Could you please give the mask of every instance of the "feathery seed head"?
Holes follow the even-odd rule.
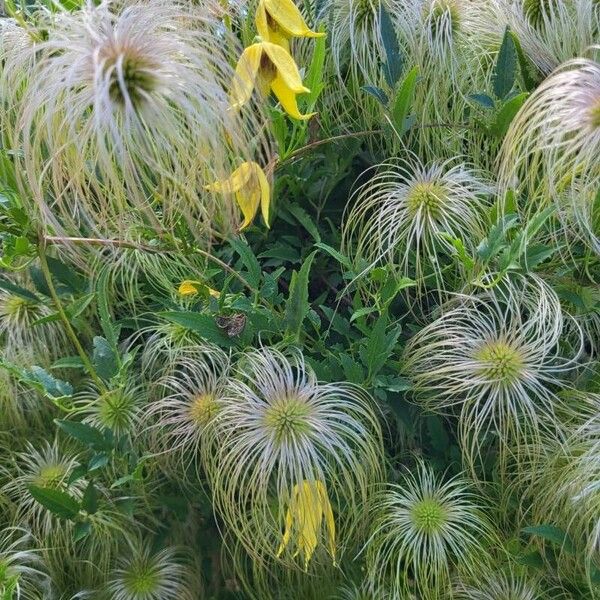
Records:
[[[453,252],[453,247],[446,237],[461,239],[466,246],[472,248],[485,235],[484,210],[493,188],[482,174],[462,164],[436,163],[426,166],[416,159],[408,161],[387,162],[380,165],[373,177],[354,192],[354,202],[344,220],[343,231],[343,250],[353,256],[357,264],[367,262],[368,270],[383,262],[416,280],[418,287],[422,289],[424,276],[433,271],[437,287],[444,288],[441,272],[443,252],[449,257]]]
[[[600,166],[597,157],[600,146],[600,64],[592,60],[579,58],[564,64],[542,83],[528,99],[513,121],[505,138],[499,157],[499,185],[501,197],[517,182],[517,190],[526,196],[525,211],[530,207],[536,210],[554,202],[565,234],[572,237],[573,232],[596,252],[600,254],[600,232],[598,228],[595,201],[600,184]]]
[[[333,526],[333,518],[342,538],[348,525],[359,518],[358,503],[366,500],[369,484],[379,480],[381,469],[381,434],[376,413],[369,397],[357,387],[344,383],[320,384],[300,353],[285,354],[273,348],[261,348],[241,356],[233,376],[229,380],[220,404],[218,416],[206,427],[203,448],[203,460],[213,492],[216,507],[233,534],[257,563],[277,559],[291,566],[297,565],[292,548],[303,549],[306,567],[309,559],[315,560],[320,548],[325,548],[331,557],[336,549],[326,537],[332,528],[317,526],[323,515]],[[304,493],[306,485],[320,491],[317,495]],[[288,530],[284,545],[281,539],[282,529]],[[343,504],[343,512],[337,509]]]
[[[563,359],[559,354],[559,342],[563,329],[563,318],[557,294],[536,276],[506,278],[494,288],[471,296],[458,297],[441,316],[421,330],[407,345],[405,352],[407,369],[412,375],[416,398],[429,409],[440,413],[457,412],[460,416],[460,433],[466,459],[472,468],[480,446],[489,435],[496,438],[500,446],[500,461],[504,459],[516,442],[525,438],[539,439],[542,429],[557,425],[555,411],[562,403],[556,392],[561,387],[562,373],[576,367],[575,361]]]
[[[82,496],[86,481],[81,479],[69,485],[68,480],[71,473],[78,463],[78,456],[62,450],[55,440],[52,444],[46,443],[39,449],[28,443],[26,449],[16,455],[12,478],[2,487],[2,492],[15,504],[18,520],[27,524],[34,534],[42,536],[51,535],[55,528],[57,521],[51,512],[35,501],[27,489],[31,485],[42,487],[48,487],[55,490],[66,491],[78,498]]]
[[[137,434],[136,428],[142,418],[142,406],[146,399],[141,386],[137,386],[134,381],[129,380],[126,384],[102,390],[97,389],[95,385],[91,384],[84,390],[77,394],[75,401],[76,411],[82,415],[84,421],[96,427],[110,429],[118,436],[125,434],[128,435]]]
[[[484,564],[486,555],[484,547],[492,538],[492,529],[486,517],[479,506],[468,481],[457,477],[444,482],[425,463],[419,463],[415,472],[405,474],[399,485],[390,484],[380,490],[373,504],[370,515],[372,525],[370,537],[365,546],[368,575],[373,586],[380,586],[390,580],[394,597],[402,597],[412,591],[418,591],[426,597],[428,593],[447,584],[451,571],[456,567],[472,571]],[[417,586],[412,590],[411,580]]]
[[[456,586],[454,599],[459,600],[542,600],[547,597],[536,580],[518,576],[512,572],[506,573],[493,571],[486,569],[483,573],[479,573],[470,583],[461,582]]]
[[[18,129],[23,148],[25,176],[22,186],[31,190],[39,217],[56,231],[76,235],[84,229],[102,237],[120,237],[132,224],[163,233],[185,221],[199,240],[209,243],[216,231],[226,233],[237,229],[238,211],[230,199],[218,198],[206,191],[206,184],[227,178],[240,162],[258,155],[268,159],[270,151],[261,132],[262,115],[259,108],[244,117],[230,110],[226,90],[233,75],[229,51],[237,52],[237,42],[210,10],[211,0],[203,0],[201,8],[179,1],[166,4],[151,0],[141,0],[123,5],[106,0],[98,5],[88,4],[81,10],[47,16],[48,39],[31,50],[37,55],[21,105]]]
[[[221,399],[224,394],[230,367],[230,357],[217,347],[201,346],[189,346],[182,349],[169,366],[165,375],[156,383],[153,398],[146,411],[144,421],[152,439],[162,453],[175,456],[186,473],[188,464],[194,464],[196,476],[199,468],[198,460],[205,430],[215,417],[219,416]]]
[[[474,352],[474,359],[481,364],[481,374],[490,381],[498,381],[502,385],[510,386],[523,375],[523,359],[520,353],[519,348],[515,348],[505,341],[501,340],[494,340],[496,341],[487,342]]]
[[[38,553],[31,549],[34,540],[29,532],[21,528],[15,527],[5,527],[0,535],[0,592],[8,598],[15,598],[19,600],[35,600],[42,597],[44,584],[47,584],[47,576],[40,570],[41,562]]]
[[[192,596],[192,590],[188,588],[189,575],[185,566],[178,559],[175,549],[167,548],[157,552],[153,552],[148,544],[136,540],[130,543],[129,551],[119,559],[118,565],[109,578],[108,589],[113,595],[114,600],[162,600],[166,598],[180,598],[184,600],[190,600]]]

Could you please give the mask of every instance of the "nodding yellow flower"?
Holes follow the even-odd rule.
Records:
[[[287,510],[285,522],[285,531],[277,555],[281,555],[290,542],[293,532],[295,536],[295,541],[297,548],[294,557],[302,551],[304,553],[305,569],[307,569],[310,560],[316,548],[323,518],[324,516],[328,531],[329,551],[335,563],[335,526],[332,508],[324,484],[319,481],[309,481],[305,480],[300,484],[294,484],[291,501]]]
[[[217,291],[207,286],[203,283],[199,281],[188,280],[184,280],[178,287],[178,293],[182,296],[189,296],[198,294],[201,289],[206,289],[209,295],[215,298],[219,298],[221,294]]]
[[[208,190],[224,194],[234,194],[237,202],[244,216],[244,220],[239,230],[242,230],[251,224],[260,206],[264,222],[269,228],[270,186],[268,180],[260,165],[254,162],[243,162],[231,175],[227,180],[218,181],[207,187]]]
[[[296,119],[305,120],[309,119],[314,113],[302,115],[298,109],[296,95],[311,92],[308,88],[304,87],[298,68],[292,57],[287,50],[276,44],[268,41],[260,41],[246,48],[239,59],[230,97],[233,108],[241,108],[251,98],[253,90],[257,87],[263,96],[267,96],[270,91],[274,93],[283,108],[288,115]]]
[[[311,37],[315,38],[324,36],[326,33],[318,33],[311,30],[307,25],[298,9],[292,0],[260,0],[258,6],[255,19],[258,32],[263,39],[279,45],[289,52],[289,39],[293,37]]]

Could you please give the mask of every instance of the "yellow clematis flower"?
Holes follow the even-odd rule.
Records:
[[[260,41],[246,48],[238,62],[230,96],[232,107],[240,108],[249,101],[256,86],[265,97],[271,91],[276,96],[286,113],[295,119],[306,120],[316,113],[302,115],[299,111],[296,96],[311,91],[303,85],[298,68],[291,55],[283,47],[268,41]]]
[[[324,484],[319,481],[309,481],[305,480],[300,485],[296,484],[293,489],[291,502],[287,510],[285,522],[285,530],[282,541],[278,550],[277,557],[281,555],[290,542],[293,532],[297,549],[294,556],[303,551],[306,570],[318,543],[318,538],[324,516],[328,531],[329,551],[335,563],[335,526],[332,508]]]
[[[255,20],[257,29],[260,36],[265,40],[279,45],[289,52],[289,39],[293,37],[311,37],[313,38],[322,37],[326,34],[312,31],[307,25],[298,9],[292,0],[260,0],[258,6]]]
[[[189,280],[185,280],[178,286],[178,293],[182,296],[186,297],[198,294],[201,289],[206,289],[209,295],[213,297],[218,299],[220,297],[220,293],[218,291],[211,288],[199,281]]]
[[[264,222],[269,228],[269,213],[271,194],[269,182],[260,165],[255,162],[245,162],[231,174],[227,180],[217,182],[206,187],[211,191],[226,194],[234,194],[237,202],[244,216],[244,220],[240,228],[242,230],[251,224],[260,206]]]

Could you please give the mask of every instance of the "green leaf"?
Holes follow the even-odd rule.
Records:
[[[91,523],[87,521],[82,521],[84,522],[79,522],[75,524],[73,531],[73,541],[77,542],[83,539],[89,535],[92,530]]]
[[[519,221],[518,215],[512,214],[508,214],[500,219],[490,230],[489,234],[479,245],[477,249],[477,254],[482,261],[487,262],[497,255],[504,246],[506,242],[506,234],[512,229],[516,227]]]
[[[355,321],[355,320],[368,315],[378,310],[376,306],[367,306],[369,307],[364,307],[357,310],[353,313],[350,319],[351,323]]]
[[[93,339],[93,355],[92,359],[94,368],[99,376],[108,381],[118,373],[118,359],[113,349],[106,339],[96,335]]]
[[[495,105],[493,98],[486,94],[477,94],[473,94],[468,97],[481,106],[486,109],[493,109]]]
[[[366,86],[362,86],[361,89],[378,100],[381,105],[385,107],[388,103],[389,99],[386,93],[380,88],[375,86],[368,85]]]
[[[120,329],[113,321],[109,308],[109,290],[108,281],[109,271],[105,267],[102,271],[98,279],[96,287],[96,293],[98,310],[101,326],[105,337],[115,353],[117,353],[117,348]]]
[[[97,512],[98,506],[98,492],[93,481],[90,481],[87,486],[83,496],[81,504],[81,508],[89,514],[93,514]]]
[[[502,105],[490,127],[490,133],[498,139],[503,139],[507,132],[513,119],[517,114],[527,98],[529,94],[525,92],[515,96]]]
[[[413,67],[405,77],[402,83],[395,99],[392,111],[392,120],[401,135],[405,132],[405,125],[408,114],[411,108],[417,81],[418,73],[417,67]]]
[[[330,255],[334,258],[343,266],[348,270],[352,270],[352,265],[350,259],[344,255],[334,248],[324,243],[320,242],[313,245],[316,247],[324,251]]]
[[[40,303],[40,299],[34,294],[28,290],[17,285],[9,281],[3,277],[0,277],[0,289],[3,289],[25,300],[32,301],[30,302]]]
[[[540,73],[537,67],[530,59],[523,50],[520,41],[514,32],[510,32],[515,48],[519,64],[519,68],[525,89],[529,92],[532,92],[540,81]]]
[[[82,360],[79,356],[70,356],[68,357],[64,357],[59,359],[52,364],[51,369],[60,369],[73,368],[84,369],[85,366]]]
[[[389,14],[382,2],[379,5],[379,13],[380,33],[386,59],[383,65],[383,71],[386,82],[390,87],[394,87],[399,78],[403,68],[402,57],[395,27]]]
[[[76,439],[86,445],[90,447],[99,449],[108,447],[106,438],[102,431],[97,428],[87,424],[75,421],[61,420],[55,420],[55,424],[68,435]]]
[[[243,264],[247,270],[246,278],[248,282],[252,287],[257,288],[259,287],[261,278],[261,266],[253,251],[245,240],[241,238],[232,238],[228,240],[230,244],[240,257]]]
[[[210,315],[187,311],[171,311],[164,312],[159,315],[169,321],[195,332],[205,339],[222,346],[229,348],[235,346],[235,342],[227,336],[225,332],[219,328],[214,318]]]
[[[312,91],[306,97],[309,112],[313,108],[321,93],[324,88],[323,79],[323,74],[326,52],[326,35],[315,40],[311,62],[304,81],[306,87]]]
[[[524,533],[540,537],[557,545],[563,550],[570,554],[575,554],[575,549],[572,541],[565,531],[558,527],[544,524],[544,525],[524,527],[521,531]]]
[[[42,368],[34,365],[26,372],[30,383],[35,383],[39,384],[46,395],[54,399],[58,399],[70,397],[73,395],[73,388],[70,383],[57,379]]]
[[[55,279],[67,287],[71,292],[81,292],[85,286],[85,280],[76,272],[72,268],[61,261],[48,255],[47,260],[49,269]]]
[[[315,242],[320,242],[321,240],[319,229],[310,216],[300,205],[292,203],[288,208],[289,211],[297,220],[309,233],[313,238]]]
[[[515,46],[514,39],[510,32],[510,30],[507,26],[496,62],[495,68],[492,81],[495,95],[500,99],[504,99],[509,94],[513,87],[516,79],[517,69],[517,51]]]
[[[58,490],[30,485],[28,488],[30,494],[35,500],[51,512],[60,518],[65,519],[73,519],[78,515],[80,508],[79,502],[68,493]]]
[[[88,464],[88,470],[91,471],[97,470],[106,466],[109,460],[109,456],[105,453],[100,453],[92,456]]]
[[[67,311],[71,318],[75,318],[81,315],[96,297],[96,293],[91,293],[77,299],[73,302],[67,307]]]
[[[299,337],[301,326],[310,309],[308,293],[309,277],[311,266],[318,251],[313,251],[304,261],[299,271],[293,271],[289,291],[289,296],[286,305],[284,324],[287,331],[297,337]]]
[[[386,332],[390,321],[386,312],[379,317],[370,331],[370,335],[360,349],[360,353],[361,359],[369,371],[369,376],[374,377],[381,369],[387,361],[395,346],[402,330],[401,326],[394,327],[391,331]]]

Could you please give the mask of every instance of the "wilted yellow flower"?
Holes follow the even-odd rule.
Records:
[[[293,533],[295,534],[295,541],[297,548],[294,556],[303,551],[306,569],[311,558],[316,548],[323,518],[324,516],[328,531],[329,551],[335,562],[335,526],[332,508],[324,484],[319,481],[310,481],[304,480],[301,484],[297,484],[293,487],[292,498],[287,510],[286,517],[285,530],[281,544],[278,550],[279,557],[288,545]]]
[[[200,290],[205,289],[211,297],[219,298],[220,294],[218,291],[211,288],[199,281],[188,280],[184,280],[178,287],[178,293],[182,296],[189,296],[193,295],[198,294]]]
[[[227,180],[217,181],[206,188],[212,191],[225,194],[234,194],[237,202],[245,218],[240,229],[244,229],[252,223],[260,205],[263,218],[268,228],[269,225],[270,186],[266,176],[260,165],[254,162],[245,162],[231,174]]]
[[[303,86],[298,68],[292,57],[287,50],[276,44],[268,41],[260,41],[246,48],[242,54],[236,67],[236,75],[232,84],[231,103],[234,108],[239,108],[249,101],[256,86],[265,97],[271,90],[277,98],[288,115],[296,119],[307,120],[315,113],[303,115],[299,112],[296,96],[303,93],[310,93],[309,89]]]
[[[289,51],[289,39],[292,37],[321,37],[326,34],[312,31],[307,25],[298,9],[292,0],[260,0],[258,6],[255,20],[257,29],[260,36],[265,40],[279,45]]]

